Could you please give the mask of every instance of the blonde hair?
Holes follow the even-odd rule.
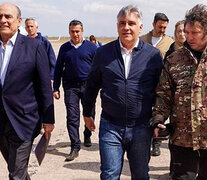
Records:
[[[175,50],[176,50],[183,46],[183,44],[179,42],[177,37],[176,33],[178,26],[183,24],[184,26],[185,21],[183,20],[179,21],[175,24],[174,34],[175,44]]]

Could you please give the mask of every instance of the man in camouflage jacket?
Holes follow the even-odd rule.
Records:
[[[154,136],[157,137],[159,132],[164,130],[166,127],[162,124],[169,116],[171,125],[173,131],[170,136],[170,140],[169,144],[171,155],[171,172],[170,172],[172,179],[182,179],[193,180],[197,178],[200,180],[207,179],[207,6],[201,5],[197,5],[187,12],[185,18],[185,30],[187,42],[185,42],[184,47],[170,55],[168,58],[161,75],[159,84],[156,91],[157,95],[156,103],[153,112],[153,118],[151,119],[151,123],[154,128]]]

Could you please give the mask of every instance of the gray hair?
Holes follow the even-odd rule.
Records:
[[[135,13],[137,16],[140,23],[141,25],[142,19],[142,13],[140,9],[136,6],[132,5],[128,5],[128,6],[123,7],[119,12],[117,16],[117,20],[121,17],[128,15],[130,13]]]
[[[26,25],[26,22],[30,20],[34,21],[35,25],[38,26],[38,24],[35,18],[33,18],[29,17],[31,18],[26,18],[25,23]]]
[[[19,7],[15,5],[14,5],[17,10],[17,18],[21,18],[21,11]]]

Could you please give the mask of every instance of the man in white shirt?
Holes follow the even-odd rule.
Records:
[[[126,151],[130,167],[131,175],[131,179],[136,179],[149,180],[149,168],[148,164],[150,159],[150,150],[152,134],[152,129],[149,125],[149,120],[151,117],[152,108],[155,98],[155,88],[157,84],[162,67],[162,59],[159,50],[139,39],[139,35],[143,27],[142,20],[142,13],[138,7],[130,5],[121,9],[117,16],[117,21],[118,39],[98,48],[94,57],[94,61],[86,83],[85,100],[83,112],[85,123],[89,130],[94,131],[95,127],[93,116],[93,110],[99,90],[101,94],[102,108],[101,119],[99,129],[99,144],[101,164],[101,180],[114,179],[120,179],[120,177],[124,161],[124,155]]]
[[[152,24],[153,26],[153,30],[146,34],[141,36],[140,39],[141,39],[146,42],[150,44],[159,49],[161,53],[163,58],[164,58],[165,54],[169,48],[170,46],[174,41],[173,39],[165,34],[169,21],[168,17],[163,13],[156,13],[154,17],[154,20]]]
[[[52,131],[54,127],[54,107],[49,72],[49,65],[45,49],[41,42],[20,34],[18,29],[22,21],[20,9],[16,5],[10,4],[2,4],[0,7],[0,71],[1,69],[0,78],[0,150],[8,166],[9,176],[9,180],[31,180],[27,171],[29,159],[33,141],[36,136],[40,133],[41,126],[44,127],[46,139]]]

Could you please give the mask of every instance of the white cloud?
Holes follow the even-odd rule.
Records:
[[[39,3],[33,0],[17,0],[19,1],[14,0],[10,0],[6,2],[8,3],[12,3],[17,5],[21,10],[23,15],[26,14],[35,14],[35,16],[44,15],[48,16],[49,15],[54,15],[62,16],[63,14],[56,6],[52,5],[43,1],[44,2]]]
[[[22,7],[22,10],[26,12],[29,12],[33,14],[45,15],[49,16],[47,15],[63,15],[63,13],[54,6],[53,5],[49,5],[42,3],[44,4],[33,3],[29,3],[23,6],[25,7]]]
[[[98,36],[117,36],[116,23],[116,16],[121,7],[131,4],[138,5],[136,6],[140,7],[143,13],[143,18],[144,28],[143,33],[145,33],[152,29],[152,23],[155,12],[162,12],[166,14],[170,20],[167,30],[167,34],[173,35],[174,28],[174,24],[179,20],[183,19],[187,10],[191,9],[195,5],[199,3],[206,4],[206,0],[187,0],[185,1],[175,0],[111,0],[47,0],[7,0],[6,3],[11,3],[15,4],[21,8],[23,18],[32,17],[36,18],[38,22],[42,34],[51,36],[60,35],[68,36],[68,25],[69,21],[73,19],[77,19],[81,20],[84,24],[84,34],[87,36],[92,33]]]
[[[113,13],[115,9],[116,9],[120,6],[116,5],[106,4],[102,2],[93,2],[95,3],[87,4],[83,7],[83,10],[86,12],[101,13],[101,14],[103,13],[107,14],[108,13]]]

